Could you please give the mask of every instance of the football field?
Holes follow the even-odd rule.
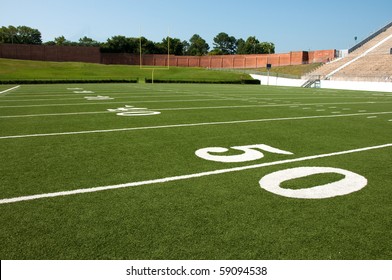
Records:
[[[0,259],[306,259],[392,259],[392,93],[385,93],[239,85],[157,84],[69,84],[65,85],[23,85],[19,87],[0,84]]]

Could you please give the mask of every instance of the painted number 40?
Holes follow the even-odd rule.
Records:
[[[367,185],[367,179],[360,175],[350,171],[342,169],[329,167],[298,167],[296,168],[286,169],[269,174],[263,177],[259,182],[261,188],[278,195],[294,198],[313,199],[320,199],[346,195],[360,190]],[[221,147],[212,147],[200,149],[195,152],[197,156],[203,159],[211,161],[227,163],[234,163],[251,161],[260,159],[264,157],[264,153],[262,151],[270,153],[288,155],[292,155],[293,153],[279,149],[263,144],[255,144],[257,145],[235,146],[231,147],[231,149],[243,152],[237,155],[216,155],[229,152],[229,149]],[[286,181],[305,177],[318,174],[324,174],[326,173],[335,173],[345,176],[340,180],[332,183],[311,187],[312,188],[294,189],[282,188],[281,184]]]

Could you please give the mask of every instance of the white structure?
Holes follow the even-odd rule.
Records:
[[[353,81],[346,81],[324,80],[320,80],[320,88],[338,89],[349,90],[377,91],[380,92],[392,92],[392,82],[375,82]],[[302,87],[308,80],[304,79],[292,79],[276,77],[269,77],[255,74],[251,74],[252,79],[260,80],[261,85],[280,86]]]

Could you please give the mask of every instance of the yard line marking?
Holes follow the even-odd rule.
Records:
[[[279,100],[287,100],[285,99],[291,100],[310,99],[336,99],[343,98],[348,99],[346,98],[355,99],[366,99],[379,100],[380,98],[381,97],[364,96],[320,96],[312,97],[314,96],[306,97],[291,97],[287,96],[289,97],[280,97],[276,99]],[[270,100],[272,99],[262,98],[255,98],[258,100]],[[240,98],[240,96],[236,95],[238,98]],[[241,97],[244,97],[242,94]],[[218,95],[213,95],[215,96],[219,95],[217,94]],[[233,95],[230,96],[233,97]],[[387,97],[384,98],[387,99]]]
[[[295,120],[301,120],[323,118],[347,117],[356,116],[375,115],[392,114],[392,112],[375,112],[371,113],[361,113],[338,115],[325,115],[313,116],[293,117],[262,119],[245,120],[229,121],[216,122],[198,123],[178,124],[168,125],[154,126],[140,127],[122,128],[116,129],[96,130],[84,131],[62,132],[35,134],[20,135],[0,136],[0,140],[3,139],[10,139],[23,138],[38,137],[55,136],[84,134],[101,133],[117,132],[139,130],[157,129],[168,128],[188,127],[199,126],[217,125],[232,124],[248,123],[263,122],[278,121]]]
[[[99,93],[102,94],[118,95],[122,96],[126,96],[134,98],[138,98],[138,97],[142,98],[147,97],[155,97],[182,96],[201,96],[198,94],[186,94],[180,93],[173,95],[167,95],[160,93],[155,92],[147,93],[140,92],[138,93],[125,92],[111,91],[100,90]],[[29,94],[28,93],[24,94],[21,93],[17,95],[11,96],[14,98],[39,97],[37,98],[46,97],[73,97],[84,96],[87,94],[83,94],[69,93],[65,94],[60,93],[56,94],[37,94],[33,93]]]
[[[308,156],[297,158],[264,163],[246,166],[215,170],[191,174],[155,179],[143,181],[132,182],[121,184],[104,186],[81,189],[77,189],[69,191],[65,191],[33,195],[16,197],[10,198],[0,199],[0,204],[6,204],[39,199],[46,198],[59,197],[80,194],[97,192],[116,189],[163,183],[188,179],[206,177],[204,176],[216,175],[247,170],[284,164],[304,161],[328,157],[348,154],[384,148],[392,147],[392,143],[361,148],[318,155]]]
[[[0,102],[24,102],[41,101],[50,101],[67,100],[83,100],[83,98],[81,97],[77,98],[47,98],[43,99],[39,98],[35,99],[28,99],[18,100],[10,99],[4,100],[0,100]],[[84,95],[86,95],[85,93]],[[14,96],[12,97],[14,98]]]
[[[175,111],[178,110],[192,110],[213,109],[219,109],[242,108],[266,107],[281,107],[288,106],[291,108],[296,108],[300,106],[290,106],[290,104],[279,104],[277,105],[250,105],[216,106],[195,107],[175,108],[151,108],[151,110]],[[23,115],[16,115],[0,116],[0,118],[15,118],[32,117],[55,116],[79,115],[107,113],[107,111],[98,111],[94,112],[83,112],[61,113],[35,114]],[[348,104],[346,103],[321,103],[325,105],[319,105],[319,103],[315,103],[311,104],[298,104],[304,106],[313,106],[311,105],[321,106],[335,104]],[[370,102],[354,102],[350,104],[365,104]],[[324,109],[316,110],[317,111],[325,111]],[[100,105],[105,104],[109,104],[107,103],[100,103]],[[388,102],[386,102],[379,102],[384,104]],[[371,104],[375,104],[372,101]],[[86,105],[90,105],[87,102]]]
[[[92,95],[84,94],[80,94],[82,95],[81,97],[61,98],[44,98],[30,99],[18,100],[10,99],[4,100],[0,100],[0,102],[25,102],[44,101],[48,101],[67,100],[83,100],[83,97],[87,96],[91,97],[95,97],[96,93]],[[172,95],[168,96],[123,96],[117,97],[116,95],[116,99],[122,99],[141,98],[155,98],[180,97],[197,96],[201,96],[199,95]],[[110,93],[109,93],[107,94],[114,95]],[[13,98],[15,97],[14,95]]]
[[[58,113],[40,114],[22,115],[16,115],[4,116],[0,116],[0,120],[2,118],[16,118],[31,117],[35,117],[54,116],[63,116],[74,115],[78,115],[97,114],[106,113],[110,113],[112,112],[104,111],[98,111],[96,112],[82,112],[64,113]]]
[[[124,101],[116,101],[118,102],[92,103],[88,102],[84,103],[76,103],[56,104],[46,104],[26,105],[18,105],[4,106],[0,106],[0,108],[20,108],[39,107],[43,107],[64,106],[82,106],[95,105],[112,104],[116,104],[127,103]],[[136,103],[158,103],[179,102],[189,102],[210,101],[222,101],[221,97],[220,99],[200,99],[180,100],[167,100],[147,101],[131,101],[129,102]],[[226,99],[229,100],[238,100],[236,99]]]
[[[2,94],[12,90],[16,89],[20,87],[20,85],[16,86],[6,90],[0,92],[0,94]]]

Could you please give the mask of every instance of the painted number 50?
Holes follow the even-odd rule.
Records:
[[[360,175],[350,171],[342,169],[329,167],[298,167],[296,168],[286,169],[268,174],[259,181],[260,187],[270,192],[278,195],[292,198],[313,199],[321,199],[346,195],[360,190],[367,185],[367,179]],[[215,155],[210,153],[225,153],[230,150],[220,147],[212,147],[200,149],[195,152],[198,157],[212,161],[230,163],[251,161],[261,159],[265,155],[259,150],[277,154],[292,155],[292,153],[287,151],[282,150],[263,144],[255,144],[257,145],[237,146],[230,147],[232,149],[244,152],[238,155]],[[344,178],[338,181],[324,185],[320,185],[308,188],[298,189],[294,189],[282,188],[282,183],[291,180],[306,177],[317,174],[323,174],[325,173],[334,173],[344,175]]]

